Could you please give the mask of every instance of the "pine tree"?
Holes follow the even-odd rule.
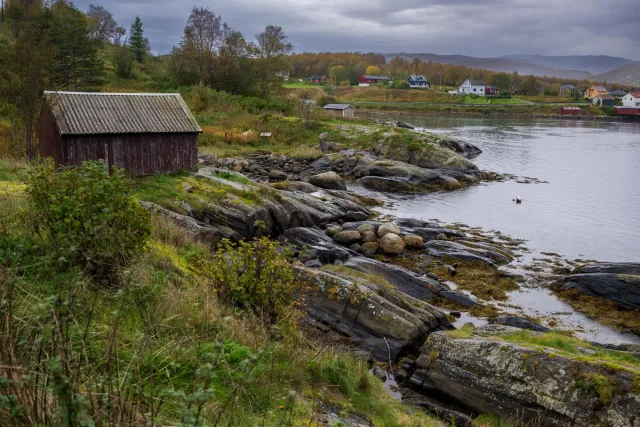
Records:
[[[143,23],[138,15],[135,20],[131,27],[129,41],[129,45],[136,58],[137,62],[142,62],[149,48],[148,46],[148,42],[145,40],[143,32]]]
[[[100,84],[103,73],[103,61],[99,58],[96,42],[91,38],[85,15],[70,4],[63,2],[58,2],[50,9],[53,17],[52,43],[55,48],[55,57],[52,65],[53,69],[52,80],[56,88],[60,88],[77,90],[81,88],[85,90]]]

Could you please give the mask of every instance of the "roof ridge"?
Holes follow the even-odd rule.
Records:
[[[84,92],[62,91],[44,91],[45,95],[51,94],[66,95],[83,95],[118,96],[180,96],[180,93],[145,93],[141,92],[131,93],[105,92]]]

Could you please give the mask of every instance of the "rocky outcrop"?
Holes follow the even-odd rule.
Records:
[[[287,230],[282,234],[281,239],[296,246],[301,250],[312,251],[313,255],[312,258],[317,258],[324,264],[332,264],[337,261],[344,262],[351,256],[357,256],[358,254],[352,250],[336,244],[333,239],[328,236],[322,230],[315,228],[307,228],[301,227]]]
[[[528,320],[521,317],[508,315],[502,315],[497,317],[496,322],[497,324],[507,326],[513,327],[521,329],[531,330],[537,332],[549,332],[550,329],[539,324]]]
[[[217,228],[198,221],[191,217],[173,212],[153,203],[141,201],[140,204],[151,212],[163,216],[178,226],[189,237],[206,245],[212,249],[216,248],[221,239],[229,236],[225,233]]]
[[[276,190],[260,184],[242,184],[222,179],[216,176],[212,169],[203,168],[198,171],[199,176],[213,181],[218,184],[230,186],[239,191],[254,194],[253,199],[249,200],[229,192],[216,203],[204,203],[197,207],[191,206],[191,215],[200,221],[210,225],[226,227],[238,233],[241,237],[248,238],[264,235],[278,236],[290,228],[324,225],[332,222],[367,218],[372,214],[368,209],[361,206],[357,199],[341,191],[327,191],[314,187],[317,191],[311,192],[292,190]]]
[[[504,337],[512,336],[518,329],[501,326],[485,326],[467,334],[433,333],[421,351],[421,355],[412,368],[411,383],[414,388],[426,394],[449,398],[463,405],[476,415],[486,413],[497,414],[507,419],[521,419],[524,425],[535,421],[536,425],[549,426],[640,426],[640,397],[637,393],[637,380],[640,370],[632,367],[608,364],[601,360],[586,343],[581,352],[579,346],[574,354],[542,346],[527,346],[508,341]],[[536,332],[526,332],[535,336]]]
[[[434,240],[425,244],[425,248],[429,255],[439,258],[444,258],[449,257],[471,262],[477,261],[494,266],[510,263],[513,259],[507,251],[497,246],[486,243],[474,242],[462,239],[457,241],[439,240]]]
[[[308,283],[313,290],[306,298],[306,308],[309,322],[320,329],[338,334],[348,340],[350,344],[370,350],[373,360],[384,361],[395,360],[406,351],[419,348],[430,332],[447,327],[448,321],[444,313],[435,307],[402,294],[391,289],[382,290],[379,286],[368,282],[364,279],[304,267],[296,266],[294,271],[298,277]]]
[[[481,149],[474,145],[464,141],[449,139],[439,139],[437,142],[441,147],[449,149],[466,158],[471,159],[476,157],[482,153]]]
[[[558,289],[569,290],[575,290],[588,295],[608,299],[624,307],[637,309],[640,308],[640,264],[634,263],[608,263],[606,264],[596,264],[584,267],[581,272],[564,277],[555,282],[553,286]]]
[[[464,294],[451,290],[445,285],[424,275],[418,274],[408,270],[402,267],[380,262],[376,260],[362,257],[351,257],[344,265],[353,269],[366,273],[382,277],[402,293],[421,300],[431,300],[435,295],[463,305],[469,308],[477,305],[477,302],[472,298]]]

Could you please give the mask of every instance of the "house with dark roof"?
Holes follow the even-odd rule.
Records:
[[[328,81],[328,79],[326,75],[322,75],[316,74],[318,75],[312,75],[309,79],[311,83],[323,83]]]
[[[132,176],[174,173],[182,170],[196,171],[198,163],[197,139],[202,130],[179,94],[50,92],[45,92],[43,106],[38,125],[39,147],[40,157],[53,159],[58,166],[78,165],[85,161],[104,160],[108,165],[126,169]]]
[[[391,82],[391,78],[387,76],[362,75],[359,79],[359,86],[369,86],[372,84],[383,83],[387,83]]]
[[[333,117],[353,117],[355,112],[355,107],[347,104],[328,104],[323,107],[324,111],[329,115]]]
[[[621,99],[629,93],[623,90],[617,90],[610,92],[611,93],[609,94],[615,98]]]
[[[600,106],[607,106],[611,107],[614,105],[615,99],[614,97],[608,94],[598,94],[597,96],[592,99],[593,104]]]
[[[466,95],[471,94],[475,94],[480,96],[484,96],[486,87],[484,80],[468,79],[462,83],[459,87],[458,93]]]
[[[409,84],[410,88],[418,88],[423,89],[430,88],[430,82],[422,75],[409,75],[405,81]]]
[[[567,85],[564,85],[560,86],[559,91],[559,95],[562,96],[568,95],[572,93],[575,88],[574,86],[566,84]]]
[[[599,95],[606,95],[609,93],[607,89],[602,86],[597,85],[593,85],[587,89],[585,96],[586,98],[593,99]]]

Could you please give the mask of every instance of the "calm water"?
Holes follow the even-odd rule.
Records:
[[[489,230],[498,230],[515,238],[528,240],[526,245],[533,253],[517,262],[528,263],[541,252],[554,252],[571,259],[592,259],[602,261],[640,261],[640,123],[628,123],[561,120],[505,119],[454,117],[402,116],[403,120],[430,131],[470,142],[480,147],[484,152],[473,161],[482,169],[548,181],[544,184],[520,184],[514,181],[489,183],[455,191],[416,196],[382,195],[388,204],[378,210],[395,216],[440,220],[448,223],[459,222]],[[510,303],[521,306],[524,313],[558,320],[560,327],[579,331],[583,338],[605,343],[640,342],[640,337],[615,331],[592,321],[559,300],[545,288],[525,288],[509,294]],[[517,206],[512,200],[518,195],[524,202]]]
[[[388,212],[400,217],[435,218],[448,222],[462,222],[468,225],[497,230],[515,237],[528,240],[528,248],[538,251],[555,252],[569,258],[595,259],[601,261],[640,261],[640,123],[622,123],[563,120],[514,120],[482,118],[451,118],[416,116],[401,119],[432,132],[447,135],[476,144],[484,152],[473,161],[482,169],[536,178],[549,184],[519,184],[514,181],[493,183],[445,193],[395,198],[394,208]],[[520,195],[524,202],[517,206],[512,200]]]

